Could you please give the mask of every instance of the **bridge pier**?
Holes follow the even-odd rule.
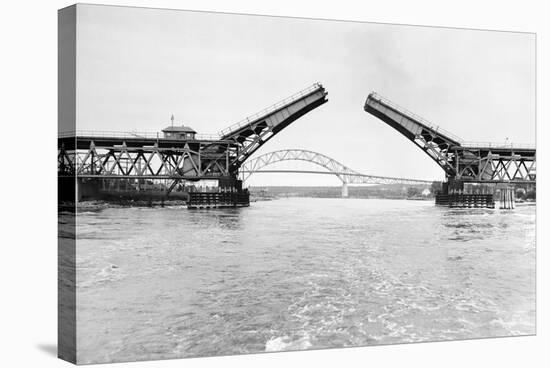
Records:
[[[435,196],[435,203],[438,205],[444,205],[449,207],[468,208],[495,208],[495,202],[494,198],[495,192],[495,187],[489,184],[469,183],[463,180],[453,178],[449,178],[448,181],[443,183],[441,192],[437,193]]]
[[[344,182],[342,185],[342,190],[341,194],[342,198],[347,198],[348,196],[348,184]]]

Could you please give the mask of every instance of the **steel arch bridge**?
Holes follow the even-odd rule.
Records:
[[[317,152],[300,149],[288,149],[270,152],[249,160],[242,165],[240,171],[242,175],[242,180],[245,181],[254,173],[298,173],[321,174],[333,175],[339,178],[342,182],[342,196],[347,197],[347,184],[431,184],[433,181],[404,178],[369,175],[360,173],[325,155]],[[282,161],[305,161],[323,167],[327,171],[284,170],[264,170],[265,167]]]

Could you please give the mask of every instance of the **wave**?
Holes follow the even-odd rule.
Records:
[[[289,350],[304,350],[312,347],[312,343],[308,334],[305,335],[297,339],[293,339],[288,336],[276,337],[271,339],[266,342],[265,347],[265,352],[273,352]]]
[[[84,288],[93,286],[97,284],[101,284],[114,281],[121,278],[119,271],[119,267],[115,264],[111,264],[101,269],[94,275],[92,277],[88,276],[86,281],[80,282],[78,286]]]

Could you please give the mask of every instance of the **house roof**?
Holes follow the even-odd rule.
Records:
[[[197,133],[191,127],[182,125],[183,126],[169,126],[162,130],[162,132],[169,132],[188,133]]]

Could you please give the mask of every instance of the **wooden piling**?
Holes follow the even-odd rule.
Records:
[[[514,188],[510,187],[505,187],[507,188],[502,188],[500,192],[500,208],[503,209],[514,209],[515,207],[515,197]]]

